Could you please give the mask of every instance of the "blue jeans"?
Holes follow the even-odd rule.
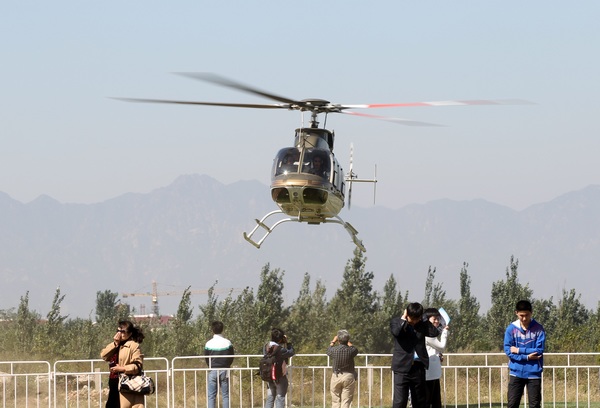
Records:
[[[221,406],[223,408],[229,408],[229,385],[228,370],[213,370],[209,372],[208,379],[208,401],[207,408],[215,408],[218,391],[220,387],[222,394],[223,402]]]
[[[266,400],[265,404],[265,408],[273,408],[275,404],[275,408],[285,408],[285,398],[287,393],[288,385],[288,379],[286,375],[280,378],[278,383],[271,381],[268,382],[269,390]]]

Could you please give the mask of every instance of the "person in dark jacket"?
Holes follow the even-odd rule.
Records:
[[[234,349],[231,341],[223,337],[222,334],[224,327],[223,323],[219,321],[213,321],[211,324],[211,329],[214,335],[205,345],[204,353],[207,365],[212,369],[208,374],[208,408],[214,408],[216,405],[216,400],[219,387],[221,390],[223,402],[221,408],[229,408],[229,383],[228,368],[230,368],[233,362]]]
[[[390,328],[394,341],[394,347],[391,367],[394,375],[394,387],[393,408],[406,408],[408,401],[409,390],[413,408],[424,408],[426,398],[426,370],[429,365],[429,359],[424,337],[434,337],[439,334],[437,328],[428,320],[422,321],[423,309],[422,304],[414,302],[408,305],[401,317],[394,317],[390,322]]]

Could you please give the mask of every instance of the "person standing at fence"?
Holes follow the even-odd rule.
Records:
[[[394,383],[393,408],[406,408],[410,390],[412,407],[421,408],[425,407],[426,393],[426,379],[425,372],[429,365],[429,359],[425,344],[425,336],[433,337],[438,335],[438,330],[429,320],[422,321],[423,309],[422,304],[414,302],[408,305],[401,317],[394,317],[390,322],[390,328],[394,341],[394,347],[392,359],[392,367]]]
[[[228,368],[230,368],[233,362],[234,349],[231,341],[222,336],[224,326],[221,321],[213,321],[211,324],[211,329],[213,333],[213,337],[206,343],[204,351],[207,366],[212,369],[208,374],[208,401],[207,408],[215,408],[218,391],[220,387],[223,401],[222,408],[229,408],[229,381]]]
[[[116,366],[118,362],[119,352],[118,354],[118,348],[112,350],[102,357],[102,358],[109,363],[109,378],[108,382],[109,388],[108,396],[105,408],[120,408],[119,383],[119,376],[117,372],[112,371],[112,367]]]
[[[132,322],[127,320],[123,320],[119,322],[117,331],[113,338],[113,342],[109,343],[101,352],[101,358],[106,361],[111,361],[114,354],[117,354],[116,364],[110,368],[112,374],[117,376],[121,373],[129,375],[134,375],[139,374],[143,363],[143,355],[140,348],[144,335],[140,328],[134,326]],[[119,393],[120,408],[143,408],[145,403],[144,395],[132,393]]]
[[[425,319],[430,321],[438,330],[442,329],[440,335],[436,337],[426,337],[426,347],[429,358],[429,366],[426,372],[426,408],[441,408],[441,393],[440,380],[442,373],[442,354],[445,349],[449,332],[448,324],[442,328],[440,326],[440,313],[438,309],[434,308],[427,308],[424,313]]]
[[[543,355],[545,348],[546,335],[542,325],[532,318],[533,309],[531,303],[527,300],[521,300],[516,303],[515,313],[518,318],[507,327],[504,338],[504,350],[509,359],[508,408],[518,408],[526,385],[530,408],[539,408],[541,404],[541,381],[543,369]]]
[[[288,388],[287,367],[289,357],[292,357],[295,353],[292,345],[289,341],[283,330],[274,327],[271,331],[271,340],[263,347],[263,355],[271,354],[275,355],[278,367],[274,370],[277,374],[277,379],[267,381],[269,389],[265,404],[265,408],[285,408],[285,400]]]
[[[350,336],[347,330],[339,330],[337,334],[331,342],[328,348],[327,353],[332,359],[333,372],[330,384],[330,390],[332,398],[332,408],[350,408],[353,398],[355,389],[356,377],[354,358],[358,354],[358,350],[350,341]]]

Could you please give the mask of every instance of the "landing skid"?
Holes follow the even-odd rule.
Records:
[[[299,217],[290,217],[279,220],[270,227],[264,223],[270,217],[277,214],[284,214],[282,210],[276,210],[266,214],[261,220],[255,219],[257,224],[248,235],[246,232],[243,233],[244,239],[257,248],[259,248],[270,233],[279,225],[286,222],[301,222]],[[361,240],[357,238],[358,231],[350,224],[342,220],[339,216],[336,216],[332,219],[328,218],[320,222],[325,223],[334,223],[342,225],[350,235],[354,243],[361,251],[366,252],[366,249]],[[258,230],[260,226],[267,231],[262,238],[257,241],[252,239],[253,236]]]

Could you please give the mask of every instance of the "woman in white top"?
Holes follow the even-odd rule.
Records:
[[[445,350],[449,329],[448,324],[442,329],[440,326],[440,314],[437,308],[429,308],[424,311],[424,317],[428,320],[436,327],[442,331],[439,337],[426,337],[426,347],[429,357],[429,367],[426,373],[426,407],[441,408],[441,395],[440,380],[442,372],[441,363],[441,355]]]

